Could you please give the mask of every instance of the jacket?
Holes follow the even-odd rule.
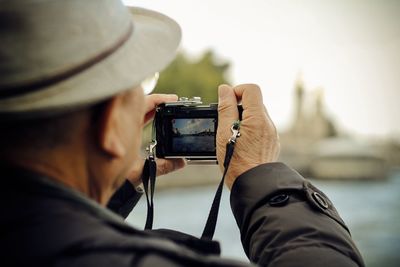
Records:
[[[254,168],[239,176],[232,187],[230,199],[232,210],[241,234],[242,245],[251,263],[229,260],[191,247],[192,242],[181,242],[159,231],[144,231],[136,229],[125,223],[124,219],[132,209],[141,195],[127,182],[114,195],[106,209],[80,193],[42,175],[21,169],[1,168],[2,184],[0,191],[0,252],[1,266],[109,266],[113,267],[132,266],[251,266],[252,264],[262,266],[342,266],[364,266],[362,258],[351,238],[349,231],[330,200],[318,189],[296,172],[282,163],[269,163]],[[192,241],[196,242],[196,238],[189,237]]]

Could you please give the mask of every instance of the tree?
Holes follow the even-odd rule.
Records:
[[[181,97],[182,96],[190,97],[197,96],[201,97],[204,103],[213,103],[217,102],[217,91],[218,85],[229,82],[226,77],[226,72],[229,67],[229,63],[225,62],[221,63],[217,63],[213,52],[210,50],[203,54],[201,58],[197,61],[190,61],[185,54],[179,53],[176,58],[160,75],[158,84],[153,93],[174,93]]]

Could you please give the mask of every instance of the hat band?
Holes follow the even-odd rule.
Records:
[[[133,23],[131,22],[127,31],[127,32],[110,47],[92,57],[87,60],[64,71],[59,73],[56,73],[44,79],[41,79],[31,82],[14,86],[0,88],[0,97],[4,98],[13,97],[26,93],[30,92],[35,91],[40,88],[50,86],[63,81],[73,76],[78,74],[95,65],[101,61],[105,59],[112,54],[122,46],[131,36],[133,32]]]

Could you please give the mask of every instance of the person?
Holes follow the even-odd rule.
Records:
[[[190,236],[192,242],[156,231],[143,231],[126,224],[124,220],[142,195],[138,188],[144,160],[140,156],[141,129],[152,119],[156,104],[177,100],[175,95],[145,95],[141,83],[153,73],[162,70],[173,58],[180,40],[180,28],[172,19],[153,11],[137,8],[127,8],[118,0],[2,0],[0,4],[0,100],[1,216],[0,253],[3,266],[247,266],[253,264],[264,266],[364,266],[363,260],[352,239],[348,229],[331,202],[323,193],[293,170],[282,163],[278,163],[279,141],[277,132],[263,104],[260,87],[251,83],[234,86],[222,85],[218,88],[219,100],[219,125],[217,135],[217,156],[221,166],[232,122],[238,119],[237,105],[240,100],[244,108],[239,137],[226,177],[226,185],[231,190],[230,199],[232,210],[240,231],[243,247],[251,263],[225,259],[190,245],[202,241]],[[183,167],[183,160],[158,160],[157,174],[161,175]]]

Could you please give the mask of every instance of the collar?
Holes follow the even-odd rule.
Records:
[[[8,192],[12,191],[19,192],[24,192],[65,200],[66,203],[73,203],[92,215],[105,222],[131,232],[136,230],[123,221],[123,218],[102,206],[82,193],[59,182],[54,179],[33,171],[21,168],[22,167],[0,165],[0,171],[4,176],[6,178],[2,182],[3,186],[0,187],[0,192],[4,190]]]

